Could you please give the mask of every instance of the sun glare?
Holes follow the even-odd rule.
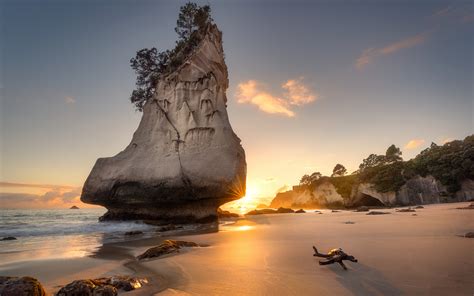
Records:
[[[251,210],[253,210],[257,205],[257,198],[260,192],[259,193],[258,187],[250,184],[247,184],[246,192],[245,196],[244,196],[238,200],[229,203],[224,206],[224,208],[228,209],[231,211],[237,211],[241,214],[244,214]]]

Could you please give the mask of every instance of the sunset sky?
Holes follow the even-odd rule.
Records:
[[[336,163],[342,163],[352,173],[369,153],[382,154],[391,143],[402,148],[404,159],[410,159],[434,141],[439,144],[454,139],[461,139],[474,132],[473,113],[474,5],[471,1],[247,1],[197,1],[211,4],[213,18],[222,32],[230,83],[227,95],[230,121],[246,152],[248,168],[248,187],[255,202],[266,202],[279,190],[297,183],[303,174],[318,171],[329,175]],[[172,48],[177,37],[174,31],[179,8],[185,1],[75,1],[26,1],[1,1],[0,8],[0,100],[0,207],[62,207],[77,203],[81,187],[98,157],[113,156],[128,145],[142,115],[129,103],[129,95],[134,88],[135,76],[128,62],[140,48],[156,47],[160,50]]]

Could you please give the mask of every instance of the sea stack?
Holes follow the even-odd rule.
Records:
[[[245,153],[237,136],[233,131],[228,119],[226,91],[228,87],[228,76],[222,44],[222,34],[215,25],[209,25],[202,40],[177,69],[159,79],[153,99],[147,101],[143,109],[143,116],[130,144],[121,152],[112,157],[98,159],[84,185],[81,200],[86,203],[101,205],[109,209],[101,220],[157,220],[166,223],[181,223],[210,222],[217,219],[217,210],[220,205],[239,198],[245,195],[246,177]]]

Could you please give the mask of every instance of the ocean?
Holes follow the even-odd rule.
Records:
[[[155,234],[155,227],[139,222],[98,222],[98,218],[105,213],[105,209],[82,209],[74,210],[70,209],[42,210],[8,210],[0,209],[0,238],[13,236],[17,240],[0,241],[0,265],[16,262],[39,259],[80,257],[90,255],[103,244],[141,238],[150,237]],[[134,236],[125,236],[124,232],[136,230],[142,231],[144,235]]]

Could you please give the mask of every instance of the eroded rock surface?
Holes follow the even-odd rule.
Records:
[[[84,185],[81,198],[83,202],[101,205],[109,209],[101,220],[120,220],[135,219],[162,220],[167,223],[211,222],[217,220],[217,208],[222,204],[240,198],[245,194],[246,172],[245,153],[229,122],[226,107],[226,90],[228,86],[228,76],[222,44],[222,33],[212,24],[199,45],[177,70],[163,77],[158,81],[156,95],[145,104],[141,121],[129,145],[121,152],[113,157],[98,159]]]
[[[46,294],[44,289],[40,282],[36,279],[28,276],[22,277],[18,277],[0,276],[0,295],[5,296],[45,296]]]
[[[169,240],[165,240],[164,242],[159,245],[155,247],[153,247],[147,250],[142,254],[136,257],[140,260],[144,259],[159,257],[172,253],[179,252],[180,249],[184,247],[200,247],[197,243],[185,241]]]
[[[148,279],[118,275],[116,276],[93,279],[76,280],[61,288],[56,294],[56,296],[79,296],[77,295],[86,296],[113,296],[118,295],[118,290],[129,291],[141,288],[144,284],[148,283]]]

